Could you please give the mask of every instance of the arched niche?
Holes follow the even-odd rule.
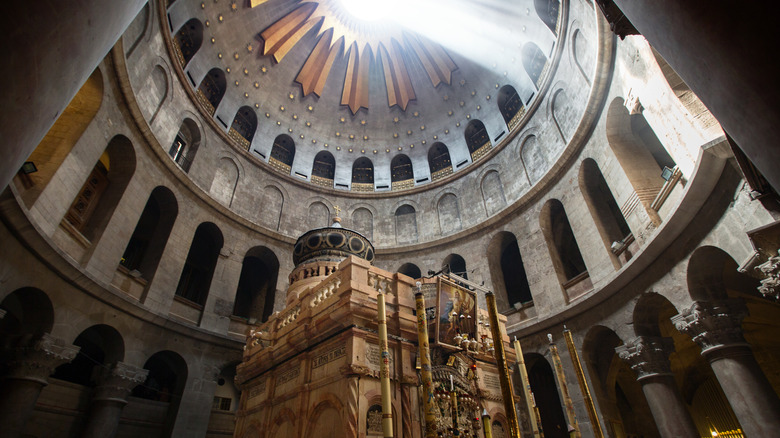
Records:
[[[54,307],[47,294],[39,289],[31,287],[25,287],[16,290],[7,295],[0,303],[0,308],[6,312],[5,316],[0,320],[0,341],[7,346],[27,346],[32,345],[46,333],[50,333],[54,323]]]
[[[223,244],[223,234],[216,225],[210,222],[206,222],[199,225],[195,233],[175,292],[176,296],[181,298],[196,306],[201,310],[206,301],[219,254]]]
[[[422,273],[419,267],[412,263],[405,263],[399,267],[397,272],[408,276],[414,279],[418,279],[422,277]]]
[[[461,277],[468,280],[468,272],[465,259],[458,254],[453,253],[448,255],[443,261],[442,266],[445,272],[452,273]]]
[[[453,173],[452,163],[448,149],[444,143],[436,142],[431,147],[428,152],[428,162],[431,174],[431,180],[435,181],[445,177]]]
[[[607,113],[606,131],[607,139],[611,149],[625,173],[639,200],[655,225],[660,224],[661,220],[657,212],[652,207],[653,202],[666,181],[663,176],[663,168],[674,169],[676,164],[659,140],[641,113],[631,114],[625,106],[623,98],[616,98],[609,106]]]
[[[396,209],[394,216],[395,220],[396,242],[399,244],[416,243],[418,240],[418,234],[416,212],[415,208],[408,204],[404,204]]]
[[[288,134],[281,134],[274,139],[269,160],[269,164],[276,170],[285,174],[290,174],[291,172],[296,150],[294,140]]]
[[[194,18],[186,22],[178,31],[173,38],[174,46],[174,50],[182,66],[185,67],[198,51],[202,45],[203,39],[203,25],[198,19]]]
[[[259,222],[263,225],[272,230],[278,230],[280,227],[281,219],[285,198],[283,193],[275,186],[269,185],[264,188],[262,192],[260,206],[262,206],[259,211]]]
[[[530,135],[523,141],[521,151],[521,159],[528,176],[530,184],[535,184],[545,174],[549,167],[548,161],[543,149],[542,143],[538,141],[537,137],[534,135]]]
[[[391,160],[391,181],[393,190],[409,188],[414,187],[414,174],[411,160],[406,154],[398,154]]]
[[[123,360],[125,351],[123,338],[115,328],[104,324],[89,327],[78,335],[72,345],[80,347],[78,354],[72,361],[59,366],[51,377],[86,386],[94,386],[100,382],[95,381],[97,377],[95,369],[100,367],[109,368],[118,362]]]
[[[213,116],[225,93],[227,84],[225,74],[223,70],[218,68],[212,68],[205,76],[202,80],[197,89],[197,97],[200,104],[209,114]]]
[[[502,210],[506,205],[506,200],[500,176],[497,170],[491,170],[486,172],[480,184],[485,209],[487,216],[491,216]]]
[[[209,191],[211,196],[219,202],[228,207],[232,205],[240,175],[238,167],[233,158],[223,157],[219,160],[217,169]]]
[[[307,220],[308,229],[327,227],[331,225],[330,214],[329,208],[322,202],[316,201],[309,206]]]
[[[437,212],[441,233],[444,235],[452,233],[461,230],[462,226],[458,200],[457,196],[451,193],[446,193],[437,201]]]
[[[520,117],[524,112],[524,106],[522,101],[515,88],[510,85],[505,85],[499,89],[497,101],[497,105],[504,121],[506,124],[508,129],[511,130],[515,128],[519,122]]]
[[[273,312],[279,267],[279,262],[274,252],[266,247],[260,246],[251,248],[246,254],[242,263],[242,267],[234,303],[233,315],[245,319],[251,324],[266,322]]]
[[[171,190],[163,186],[158,186],[151,193],[121,258],[120,265],[129,271],[137,271],[144,280],[151,281],[154,277],[178,213],[178,203],[176,197]]]
[[[540,48],[533,42],[526,42],[521,51],[521,58],[522,64],[528,76],[537,88],[539,90],[545,68],[547,64],[547,58]]]
[[[315,157],[312,167],[311,179],[313,183],[329,188],[333,188],[335,173],[335,160],[332,154],[327,151],[319,151]]]
[[[373,239],[373,214],[368,208],[361,207],[354,210],[351,217],[352,229],[360,233],[370,241]]]
[[[617,269],[632,258],[635,248],[633,235],[614,197],[595,160],[588,158],[583,161],[579,174],[579,183],[581,192],[593,218],[606,249]]]
[[[155,353],[145,363],[143,368],[149,370],[145,382],[135,387],[132,392],[132,396],[156,402],[154,405],[166,409],[165,421],[159,436],[171,436],[178,413],[182,395],[184,391],[188,376],[188,367],[186,362],[178,353],[166,350]]]
[[[101,157],[96,163],[72,203],[64,218],[68,225],[85,237],[89,242],[96,242],[102,235],[126,189],[135,171],[136,163],[135,152],[132,144],[128,138],[122,135],[117,135],[110,140]]]
[[[543,205],[540,216],[540,223],[551,258],[553,267],[562,286],[566,293],[565,297],[567,301],[583,294],[592,288],[587,269],[563,205],[558,199],[551,199]]]
[[[538,16],[545,25],[545,26],[549,28],[552,33],[556,35],[558,34],[557,26],[560,6],[560,0],[534,0],[534,4],[535,10]]]
[[[174,161],[184,172],[188,172],[194,160],[201,143],[201,132],[196,122],[189,118],[185,118],[182,122],[173,143],[169,149],[169,155]]]
[[[492,147],[488,133],[483,122],[477,119],[472,119],[467,125],[464,131],[464,135],[469,152],[473,162],[477,161],[487,153],[490,149]]]
[[[374,191],[374,167],[372,161],[365,157],[361,157],[353,161],[351,183],[351,191],[364,191],[369,192]]]
[[[232,122],[229,133],[230,137],[237,141],[244,149],[248,150],[256,131],[258,122],[256,113],[250,106],[242,106],[236,113]]]
[[[520,252],[516,236],[510,232],[502,231],[495,235],[488,245],[487,256],[491,274],[492,283],[496,293],[499,311],[504,311],[513,308],[518,309],[534,304],[524,265]]]
[[[103,78],[99,69],[96,68],[55,122],[27,160],[35,164],[38,171],[30,174],[18,174],[17,179],[17,185],[23,201],[28,207],[32,206],[49,183],[54,175],[79,139],[90,124],[101,105],[103,97]]]

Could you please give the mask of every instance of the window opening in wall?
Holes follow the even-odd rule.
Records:
[[[447,146],[440,142],[438,142],[433,144],[428,153],[428,159],[432,181],[435,181],[445,177],[453,173],[453,169],[450,155]]]
[[[520,97],[515,88],[510,85],[504,85],[499,91],[497,100],[497,104],[505,122],[510,131],[517,126],[525,111],[525,108]]]
[[[223,242],[222,235],[216,225],[209,223],[200,224],[196,231],[175,293],[178,296],[200,306],[204,305],[208,294],[214,270]]]
[[[104,192],[107,188],[109,184],[108,171],[102,161],[98,161],[87,179],[87,181],[82,188],[66,214],[66,219],[78,232],[83,232],[86,226],[97,206]],[[109,163],[106,156],[106,164]]]
[[[547,62],[547,58],[539,47],[534,42],[528,42],[523,47],[521,54],[522,63],[526,72],[538,90],[541,84],[540,84]]]
[[[524,266],[517,241],[513,240],[512,242],[508,243],[502,252],[501,257],[501,267],[503,275],[509,303],[513,307],[517,308],[532,302],[533,301]]]
[[[455,274],[465,279],[468,279],[468,273],[465,259],[461,256],[457,254],[450,254],[444,259],[442,267],[445,273],[450,273]]]
[[[289,135],[281,134],[275,138],[270,154],[269,163],[273,169],[285,174],[290,174],[295,154],[295,144],[293,139]]]
[[[373,164],[370,159],[363,157],[354,160],[352,171],[352,191],[374,191],[374,169]]]
[[[239,109],[235,116],[229,131],[229,136],[238,143],[246,150],[248,150],[255,134],[257,126],[257,117],[253,109],[247,106],[244,106]]]
[[[399,154],[392,159],[391,166],[391,182],[392,190],[406,189],[414,186],[413,172],[412,163],[409,157],[403,154]]]
[[[212,407],[213,410],[228,411],[232,410],[231,409],[232,398],[221,397],[219,396],[214,396]]]
[[[332,154],[326,151],[320,151],[315,157],[312,169],[312,174],[311,181],[316,184],[328,188],[333,187],[335,172],[335,160]]]
[[[178,133],[169,151],[169,154],[173,159],[180,167],[184,167],[183,165],[185,161],[187,161],[185,154],[187,143]]]
[[[464,133],[468,149],[471,155],[472,162],[475,162],[487,154],[487,153],[492,147],[490,139],[484,124],[479,120],[471,120],[467,126]]]
[[[174,51],[182,67],[185,67],[201,47],[203,38],[203,26],[199,20],[192,19],[185,23],[182,27],[175,35],[173,41]]]
[[[560,0],[534,0],[535,9],[539,17],[542,21],[554,34],[558,35],[557,25],[560,6]]]
[[[226,90],[226,81],[225,74],[220,68],[214,68],[208,72],[201,82],[198,88],[197,95],[198,102],[210,115],[214,115],[215,111],[224,95]],[[227,125],[223,122],[226,127]]]

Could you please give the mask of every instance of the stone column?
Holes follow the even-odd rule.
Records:
[[[637,375],[637,380],[641,385],[656,424],[662,437],[692,437],[699,435],[684,403],[671,371],[668,356],[673,350],[673,344],[671,338],[646,337],[640,336],[616,348],[616,352],[620,358],[628,363]]]
[[[4,2],[0,22],[0,28],[6,30],[6,36],[0,45],[4,58],[0,68],[0,78],[3,88],[0,94],[0,136],[3,140],[3,159],[0,165],[0,190],[4,189],[56,120],[63,110],[138,13],[147,0],[81,0],[74,2],[48,1],[33,8],[25,2]]]
[[[64,341],[55,338],[48,334],[44,334],[33,346],[17,347],[10,352],[10,358],[5,364],[8,368],[0,387],[0,427],[5,437],[12,438],[20,437],[24,431],[25,426],[31,415],[42,388],[48,384],[48,378],[60,364],[71,362],[81,348],[73,345],[65,345]]]
[[[747,313],[747,309],[742,299],[726,299],[720,300],[694,302],[692,306],[671,319],[678,330],[691,336],[702,349],[702,354],[709,362],[746,436],[753,437],[776,436],[780,428],[780,400],[756,361],[751,349],[743,337],[741,323]]]
[[[144,382],[149,371],[120,362],[109,369],[102,368],[98,369],[97,381],[98,385],[94,390],[88,418],[83,437],[88,438],[113,438],[116,434],[122,409],[127,403],[127,397],[135,386]]]

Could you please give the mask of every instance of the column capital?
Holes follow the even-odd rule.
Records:
[[[127,397],[135,386],[144,382],[148,374],[148,370],[130,365],[122,362],[117,362],[111,368],[101,368],[97,371],[96,379],[97,385],[93,397],[93,401],[112,401],[124,404],[127,402]]]
[[[48,385],[48,378],[58,366],[73,360],[80,350],[79,346],[68,345],[62,340],[54,337],[47,333],[32,345],[16,347],[10,351],[10,359],[6,362],[7,368],[6,378],[28,380],[35,381],[44,385]]]
[[[778,255],[774,256],[768,257],[767,261],[755,267],[765,278],[760,281],[761,284],[758,288],[759,292],[765,297],[776,301],[780,300],[780,250],[778,250]]]
[[[742,333],[741,322],[747,316],[748,312],[743,300],[734,298],[720,300],[704,301],[697,301],[689,308],[684,310],[679,314],[670,319],[678,331],[689,335],[702,349],[702,354],[726,347],[748,347]]]
[[[659,337],[639,336],[626,342],[625,344],[615,348],[616,352],[621,359],[627,362],[637,375],[637,380],[641,380],[649,377],[663,375],[672,375],[668,357],[670,353],[674,351],[674,347],[672,339]]]

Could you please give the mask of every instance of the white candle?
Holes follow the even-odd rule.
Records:
[[[449,375],[450,379],[450,387],[451,391],[454,391],[454,386],[453,375],[451,374]]]

